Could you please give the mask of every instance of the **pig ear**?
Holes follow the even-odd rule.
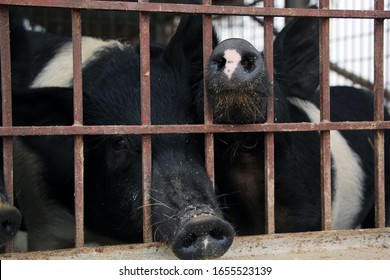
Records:
[[[295,18],[288,23],[276,38],[274,44],[275,77],[277,81],[288,95],[299,97],[305,99],[309,99],[319,85],[319,20],[314,18]]]
[[[12,98],[13,112],[13,124],[17,126],[28,126],[73,125],[73,90],[68,88],[40,88],[38,89],[30,89],[18,92],[13,92]]]
[[[195,73],[202,72],[203,64],[203,40],[202,19],[202,15],[183,15],[175,33],[164,52],[164,58],[168,63],[177,67],[181,70],[183,70],[183,58],[190,64],[190,75]],[[213,29],[213,48],[217,45],[218,41],[215,31]]]

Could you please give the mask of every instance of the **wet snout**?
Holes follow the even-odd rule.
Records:
[[[206,212],[198,214],[192,211],[190,211],[184,214],[189,219],[184,219],[185,221],[181,226],[172,241],[173,251],[178,258],[183,259],[206,259],[217,258],[223,255],[230,247],[233,241],[234,235],[234,231],[231,225],[227,222],[211,212]]]
[[[207,77],[218,80],[222,83],[223,81],[223,87],[244,87],[248,86],[261,76],[264,69],[264,61],[261,53],[251,44],[245,40],[241,39],[227,39],[219,44],[212,53],[209,60]]]

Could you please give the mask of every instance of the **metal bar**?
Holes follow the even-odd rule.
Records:
[[[267,132],[265,135],[265,140],[264,142],[265,148],[264,158],[265,178],[265,232],[269,234],[275,233],[275,189],[274,191],[275,183],[275,167],[274,144],[274,132]],[[274,93],[273,89],[274,79],[273,50],[273,35],[274,31],[273,26],[273,17],[264,17],[264,45],[265,63],[268,71],[268,75],[271,86],[270,89],[270,95],[268,100],[267,123],[274,123]],[[265,0],[263,5],[267,8],[273,7],[273,0]]]
[[[10,46],[9,13],[8,7],[4,6],[0,6],[0,32],[1,36],[0,43],[1,65],[1,82],[2,104],[2,123],[3,127],[12,127],[12,97],[11,92],[12,88],[11,83],[11,53]],[[4,182],[7,200],[10,205],[13,205],[14,201],[13,169],[13,136],[3,137],[3,159]],[[6,243],[5,250],[7,252],[12,252],[14,245],[13,241]]]
[[[12,112],[11,89],[11,56],[10,45],[9,14],[8,7],[4,6],[0,6],[0,21],[1,19],[0,33],[2,37],[0,42],[1,50],[1,68],[2,96],[2,122],[3,126],[12,126]]]
[[[384,120],[384,61],[384,19],[376,19],[374,23],[374,68],[374,119],[379,121]],[[386,222],[385,211],[385,171],[384,167],[385,163],[384,150],[384,130],[377,130],[375,134],[375,146],[374,150],[375,170],[375,226],[381,228],[385,227]],[[375,0],[375,10],[384,10],[384,0]]]
[[[321,176],[321,207],[322,217],[321,221],[323,230],[328,230],[332,229],[331,210],[331,168],[330,139],[330,131],[324,131],[320,132]],[[330,122],[330,99],[329,76],[329,19],[323,17],[320,21],[320,96],[320,100],[321,122]],[[320,0],[320,9],[329,9],[329,0]]]
[[[246,132],[286,132],[309,131],[344,130],[367,130],[390,129],[390,121],[364,121],[360,122],[347,122],[301,123],[274,123],[252,124],[232,124],[224,125],[220,124],[200,125],[189,125],[184,124],[179,126],[175,125],[118,125],[96,126],[85,126],[81,127],[75,126],[49,126],[29,127],[25,126],[15,127],[0,127],[0,136],[17,136],[62,135],[105,135],[128,134],[172,134],[195,133],[223,133]]]
[[[140,58],[142,58],[140,62],[141,96],[141,121],[142,125],[151,125],[151,107],[150,84],[150,16],[148,12],[141,12],[140,15]],[[151,135],[142,135],[142,169],[143,207],[143,242],[153,242],[151,219],[151,199],[150,195],[152,176],[152,146]],[[138,0],[142,4],[146,4],[149,0]]]
[[[83,125],[83,103],[82,80],[82,67],[81,63],[82,59],[81,32],[81,15],[79,10],[71,10],[72,22],[72,32],[73,54],[73,65],[74,97],[74,125]]]
[[[80,247],[84,246],[84,152],[83,135],[75,135],[74,140],[74,158],[75,202],[75,224],[76,228],[75,233],[75,247]],[[82,127],[83,121],[83,103],[82,80],[82,72],[81,57],[82,53],[81,48],[81,14],[79,10],[71,10],[72,20],[72,32],[73,54],[73,73],[74,87],[73,85],[74,93],[74,126],[78,127]]]
[[[212,51],[212,15],[203,15],[203,52],[203,63],[204,73],[206,73],[207,63],[209,58]],[[214,154],[214,137],[213,133],[206,133],[205,136],[205,160],[207,173],[210,178],[212,182],[213,187],[215,190],[215,177]],[[213,115],[211,107],[209,102],[205,84],[204,85],[204,124],[213,124]],[[212,4],[212,0],[203,0],[202,4],[210,6]]]
[[[386,10],[382,11],[364,10],[330,10],[294,8],[266,8],[250,6],[205,5],[174,4],[170,3],[152,3],[109,1],[79,1],[57,0],[0,0],[0,4],[37,7],[52,7],[94,10],[127,11],[148,12],[171,13],[188,13],[214,15],[237,15],[283,17],[313,17],[336,18],[370,18],[383,19],[390,18],[390,11]]]

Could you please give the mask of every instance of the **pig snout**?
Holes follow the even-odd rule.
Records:
[[[213,51],[210,57],[206,70],[205,81],[207,91],[213,111],[216,123],[253,123],[264,122],[266,118],[266,104],[269,93],[269,84],[263,56],[255,47],[248,42],[242,39],[229,39],[220,43]]]
[[[240,39],[229,39],[222,42],[215,48],[210,57],[208,67],[208,74],[218,76],[219,80],[225,84],[224,87],[234,87],[238,88],[244,86],[249,86],[261,75],[264,68],[264,61],[260,52],[252,45],[247,41]]]
[[[18,231],[20,227],[21,221],[21,215],[18,209],[5,203],[1,203],[0,206],[0,246],[4,245],[4,244],[12,239]]]
[[[235,234],[233,228],[229,223],[215,215],[203,213],[204,214],[195,215],[184,222],[174,237],[172,243],[173,251],[178,258],[183,259],[206,259],[217,258],[223,255],[231,246]]]

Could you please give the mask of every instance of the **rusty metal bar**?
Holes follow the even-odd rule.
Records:
[[[151,107],[150,84],[150,16],[148,12],[141,12],[140,15],[140,54],[141,62],[140,60],[141,98],[141,121],[142,125],[151,125]],[[151,219],[151,199],[150,195],[152,178],[152,146],[151,135],[142,135],[142,175],[143,203],[143,242],[153,242]],[[149,0],[139,0],[140,4],[145,4],[149,2]]]
[[[12,112],[11,89],[11,58],[10,43],[9,16],[9,12],[8,7],[4,6],[0,6],[0,16],[1,24],[0,29],[1,39],[0,43],[1,49],[1,75],[2,89],[2,126],[12,126]]]
[[[320,132],[321,176],[321,207],[322,217],[321,221],[323,230],[328,230],[332,229],[331,208],[331,165],[330,142],[331,142],[330,135],[330,131],[324,131]],[[320,96],[320,100],[321,122],[330,122],[330,99],[329,76],[329,19],[323,17],[320,21]],[[320,0],[320,9],[324,10],[329,9],[329,0]]]
[[[374,78],[374,119],[379,121],[384,120],[384,68],[384,19],[376,19],[374,22]],[[385,171],[384,167],[385,163],[384,150],[384,130],[377,130],[375,134],[374,150],[375,170],[375,226],[381,228],[385,227],[385,219],[386,221],[385,212]],[[384,10],[384,0],[375,0],[375,10]]]
[[[132,2],[110,1],[79,1],[57,0],[0,0],[0,4],[37,7],[51,7],[94,10],[127,11],[146,12],[173,13],[191,13],[213,15],[246,15],[250,16],[255,15],[259,16],[284,17],[311,17],[334,18],[370,18],[383,19],[390,18],[390,11],[386,10],[382,11],[362,10],[330,10],[294,8],[266,8],[250,6],[205,5],[171,4],[173,3],[154,3]]]
[[[362,122],[347,122],[301,123],[274,123],[252,124],[239,124],[235,125],[231,124],[190,125],[186,124],[180,125],[118,125],[96,126],[62,126],[18,127],[0,127],[0,136],[23,136],[56,135],[105,135],[128,134],[172,134],[195,133],[223,133],[246,132],[286,132],[309,131],[344,130],[365,130],[390,129],[390,121],[364,121]]]
[[[74,135],[74,163],[75,197],[75,247],[80,247],[84,246],[84,152],[83,135]],[[81,42],[81,14],[79,10],[71,10],[72,20],[72,33],[73,55],[73,78],[74,84],[73,88],[74,92],[74,126],[82,127],[83,123],[83,103],[82,80],[82,67],[81,63],[82,59]]]
[[[203,15],[203,52],[203,64],[204,73],[206,73],[206,69],[208,60],[212,51],[212,15]],[[213,133],[206,133],[205,136],[205,160],[207,173],[210,178],[212,182],[213,187],[215,190],[215,179],[214,156],[214,137]],[[213,115],[210,104],[209,102],[205,84],[204,85],[204,124],[213,124]],[[212,0],[203,0],[202,4],[208,6],[212,5]]]
[[[275,167],[274,144],[274,132],[267,132],[265,135],[264,148],[265,154],[264,152],[265,184],[265,232],[269,234],[275,233],[275,189],[274,191],[275,183]],[[264,45],[265,63],[268,71],[268,75],[271,86],[270,95],[268,100],[267,123],[274,123],[274,93],[273,89],[274,79],[273,50],[273,36],[274,32],[273,25],[273,17],[264,17]],[[265,0],[263,5],[267,8],[272,8],[274,0]]]
[[[0,33],[1,37],[0,42],[1,66],[1,82],[2,104],[2,123],[3,127],[12,127],[12,117],[11,72],[11,55],[10,46],[9,11],[7,6],[0,6]],[[13,169],[13,136],[3,137],[3,159],[4,182],[7,200],[10,205],[13,205],[14,201]],[[13,252],[14,242],[12,241],[6,244],[5,249],[6,252]]]

